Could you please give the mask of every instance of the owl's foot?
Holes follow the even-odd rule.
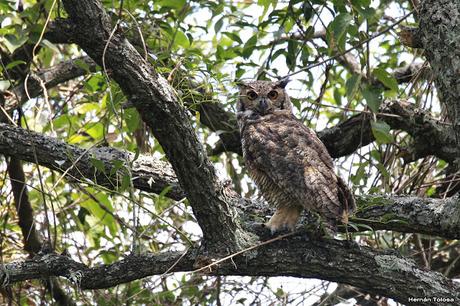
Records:
[[[275,213],[267,223],[265,224],[271,231],[273,233],[287,229],[293,231],[298,220],[300,216],[302,209],[298,207],[292,207],[282,207],[277,209]]]

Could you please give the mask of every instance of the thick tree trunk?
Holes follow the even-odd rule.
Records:
[[[87,0],[77,1],[67,0],[63,2],[71,23],[74,41],[96,62],[105,69],[110,70],[112,76],[152,130],[155,137],[161,145],[177,176],[180,184],[185,192],[199,224],[203,231],[205,247],[210,249],[211,253],[228,253],[239,249],[247,244],[249,238],[240,226],[234,210],[227,202],[221,185],[209,160],[190,123],[186,110],[181,104],[174,90],[162,76],[155,71],[154,67],[144,60],[132,45],[121,35],[113,29],[109,17],[104,10],[100,2]]]
[[[457,147],[460,147],[460,51],[460,2],[451,0],[423,0],[419,10],[419,17],[420,21],[418,34],[425,50],[425,54],[433,70],[433,73],[440,100],[444,106],[448,117],[453,126],[453,130],[456,136]]]

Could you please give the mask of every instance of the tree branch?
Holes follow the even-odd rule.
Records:
[[[48,89],[75,78],[86,74],[91,71],[95,71],[96,67],[96,64],[93,60],[86,56],[86,57],[77,58],[62,62],[48,69],[45,69],[37,73],[28,79],[27,86],[27,94],[26,91],[24,82],[7,92],[8,96],[5,102],[5,110],[10,111],[18,107],[31,98],[35,98],[42,93],[42,88],[40,82]],[[27,95],[28,92],[29,98]]]
[[[21,161],[14,157],[11,158],[7,163],[7,171],[10,178],[16,211],[19,220],[18,224],[21,230],[24,242],[24,248],[29,254],[33,255],[39,252],[42,246],[43,240],[39,232],[37,232],[35,225],[33,210],[29,200],[28,190],[25,184],[25,175],[23,170]]]
[[[390,297],[406,305],[420,305],[420,303],[412,301],[409,298],[439,297],[450,299],[452,305],[460,300],[460,286],[438,273],[421,269],[413,262],[390,250],[381,251],[355,245],[347,241],[329,240],[319,240],[308,238],[307,233],[303,232],[290,237],[261,246],[252,251],[234,257],[210,268],[207,272],[213,275],[268,276],[290,276],[308,278],[318,278],[352,285],[371,293]],[[168,252],[157,254],[131,255],[120,261],[109,265],[102,265],[90,268],[65,256],[54,254],[49,254],[26,261],[6,264],[0,276],[2,283],[7,276],[10,283],[50,276],[64,276],[83,289],[92,289],[107,288],[148,276],[180,271],[192,271],[198,254],[194,249],[185,254]],[[424,305],[439,305],[434,300]]]
[[[356,196],[358,206],[358,210],[354,216],[350,216],[350,222],[361,231],[368,231],[369,227],[363,227],[360,225],[368,225],[374,230],[387,230],[408,233],[418,233],[441,237],[449,239],[460,239],[460,194],[446,199],[423,198],[408,196],[382,195],[366,195],[364,196]],[[249,230],[256,230],[261,221],[259,217],[267,217],[273,215],[274,209],[270,207],[263,202],[246,200],[238,205],[241,217]],[[315,218],[309,214],[305,214],[304,218],[300,222],[300,227],[305,224],[310,224],[315,222]],[[338,229],[342,232],[354,232],[353,228],[350,226],[346,229],[342,227]]]
[[[351,222],[366,224],[372,227],[374,230],[383,229],[387,230],[391,228],[393,231],[419,233],[451,239],[460,239],[460,195],[445,199],[422,198],[407,196],[396,196],[386,195],[384,196],[366,196],[358,197],[359,209],[355,217],[351,218]]]
[[[186,112],[173,89],[164,78],[155,71],[154,67],[144,60],[132,45],[119,32],[112,32],[111,22],[100,1],[76,1],[67,0],[63,2],[72,26],[73,40],[94,60],[102,67],[110,70],[110,74],[120,86],[124,93],[133,104],[141,115],[143,119],[152,130],[155,137],[161,145],[176,174],[183,189],[186,193],[198,222],[203,230],[204,238],[203,242],[212,247],[214,252],[225,252],[238,249],[247,241],[245,234],[239,225],[233,210],[228,204],[222,192],[222,187],[208,158],[192,127]]]
[[[114,148],[102,147],[86,150],[40,134],[27,131],[23,129],[0,123],[0,154],[11,156],[30,162],[35,162],[32,146],[35,146],[39,164],[61,173],[65,173],[68,178],[85,182],[91,180],[110,189],[116,189],[120,184],[120,179],[127,173],[126,169],[120,169],[112,176],[108,176],[116,161],[124,161],[124,166],[129,167],[133,177],[133,184],[135,188],[149,192],[159,193],[169,188],[167,196],[178,201],[185,196],[169,163],[157,159],[151,156],[141,155],[133,162],[134,154],[122,152]],[[445,200],[372,195],[359,198],[359,211],[357,215],[358,219],[352,219],[352,222],[370,225],[376,229],[392,230],[413,233],[421,233],[455,239],[460,239],[460,222],[457,218],[460,214],[458,206],[460,201],[455,197]],[[269,216],[274,212],[264,202],[243,200],[234,194],[233,206],[239,208],[241,217],[246,225],[255,221],[247,216]],[[102,161],[105,171],[101,172],[92,159]]]
[[[167,196],[174,199],[179,200],[185,197],[183,190],[179,187],[178,181],[169,163],[159,160],[155,157],[142,155],[133,161],[135,154],[107,147],[97,147],[86,150],[46,136],[6,124],[0,122],[0,153],[8,156],[12,156],[28,162],[35,162],[33,147],[35,148],[39,164],[53,170],[63,173],[71,180],[91,180],[96,184],[104,186],[111,189],[115,189],[120,185],[121,179],[127,173],[125,169],[120,169],[113,176],[108,175],[117,161],[123,161],[125,167],[131,167],[134,188],[159,194],[166,188],[170,188]],[[102,172],[92,160],[101,161],[106,171]]]

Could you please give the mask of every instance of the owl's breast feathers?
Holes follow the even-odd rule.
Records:
[[[348,213],[355,209],[355,201],[349,189],[342,179],[335,174],[332,159],[323,143],[318,138],[315,132],[304,125],[289,111],[280,110],[268,115],[253,119],[239,121],[242,141],[243,155],[251,176],[268,202],[278,208],[288,206],[302,207],[319,213],[331,226],[335,226],[337,221],[347,222]]]

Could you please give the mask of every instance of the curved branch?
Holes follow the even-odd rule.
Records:
[[[216,175],[215,171],[195,133],[190,122],[185,109],[181,104],[174,90],[162,76],[158,74],[152,65],[145,61],[132,45],[125,38],[119,31],[113,31],[110,18],[106,13],[100,1],[82,0],[84,1],[66,0],[63,4],[69,16],[69,21],[72,26],[73,40],[96,62],[105,69],[110,70],[110,74],[141,115],[143,120],[152,130],[155,137],[161,145],[176,174],[183,189],[186,193],[199,224],[203,230],[204,242],[215,251],[236,250],[246,243],[245,234],[239,225],[232,207],[229,206],[222,192],[222,187]]]
[[[29,97],[27,95],[24,82],[14,88],[10,91],[8,91],[8,96],[5,102],[5,110],[10,111],[16,108],[31,98],[35,98],[42,93],[42,88],[39,81],[40,80],[46,88],[51,88],[70,80],[96,70],[96,63],[92,60],[88,56],[69,60],[58,64],[48,69],[45,69],[39,72],[32,77],[28,79],[27,86],[27,90]]]
[[[213,275],[268,276],[292,276],[306,278],[316,278],[348,284],[358,287],[370,293],[386,296],[407,305],[421,305],[417,298],[434,297],[448,299],[452,305],[460,301],[460,286],[438,273],[418,268],[415,263],[390,250],[381,251],[355,245],[346,241],[332,240],[318,240],[310,238],[304,232],[259,247],[252,251],[239,255],[212,267],[208,272]],[[26,261],[6,264],[0,276],[2,283],[7,276],[10,283],[47,276],[63,276],[74,282],[82,289],[94,289],[111,287],[148,276],[180,271],[194,271],[193,265],[199,257],[195,249],[186,254],[169,252],[157,254],[131,255],[120,261],[109,265],[102,265],[90,268],[65,256],[54,254],[49,254]],[[432,300],[423,305],[439,305],[436,301]]]

